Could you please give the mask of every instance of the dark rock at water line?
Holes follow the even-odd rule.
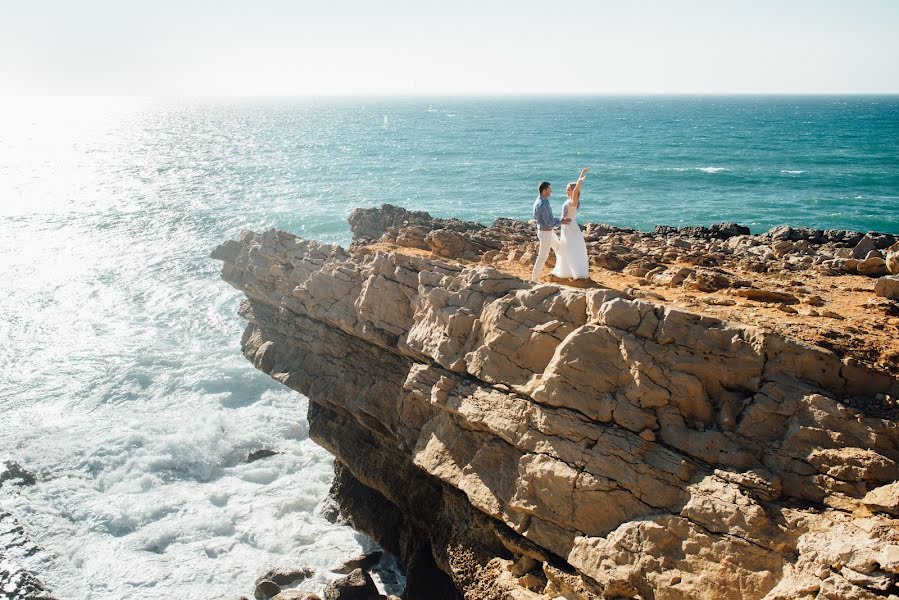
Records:
[[[856,231],[831,229],[825,230],[810,228],[797,228],[786,226],[776,226],[761,236],[776,241],[780,240],[793,241],[806,241],[813,245],[832,244],[839,247],[853,248],[853,258],[862,258],[872,250],[882,250],[895,243],[898,238],[894,235],[874,232],[865,233]]]
[[[281,452],[276,451],[268,449],[259,449],[250,452],[247,457],[246,462],[248,464],[262,459],[281,454]]]
[[[314,513],[329,522],[333,524],[341,521],[340,508],[337,502],[329,494],[316,508]]]
[[[693,226],[680,228],[671,226],[661,225],[656,226],[653,232],[654,235],[675,235],[693,237],[707,239],[716,239],[725,240],[740,235],[750,235],[750,229],[746,227],[733,222],[714,224],[708,227],[702,226]]]
[[[40,548],[28,537],[23,528],[10,513],[0,509],[0,599],[7,600],[54,600],[53,596],[36,576],[22,567],[20,563],[21,559],[34,555]]]
[[[16,462],[12,461],[5,461],[2,470],[0,470],[0,487],[2,487],[3,483],[8,482],[13,485],[24,486],[34,485],[36,482],[35,476]]]
[[[819,229],[801,228],[796,228],[788,226],[776,226],[767,232],[765,236],[778,241],[796,241],[805,240],[814,243],[823,243],[826,239],[824,231]]]
[[[876,249],[874,242],[874,237],[865,235],[855,246],[852,253],[852,258],[857,259],[865,259],[870,252]]]
[[[299,568],[277,567],[272,568],[256,580],[257,585],[266,580],[272,581],[280,586],[288,585],[308,579],[314,576],[315,570],[310,567],[304,566]]]
[[[377,550],[375,551],[355,556],[345,561],[334,569],[332,571],[339,574],[347,574],[357,569],[369,570],[376,565],[381,559],[383,555],[382,551]]]
[[[384,203],[380,208],[360,208],[354,209],[348,218],[354,241],[362,239],[376,240],[382,236],[389,227],[409,226],[419,224],[429,225],[433,220],[429,213],[422,211],[410,211],[404,208]]]
[[[380,599],[380,595],[374,582],[368,574],[361,569],[356,569],[344,577],[338,579],[328,584],[324,591],[324,600],[376,600]]]
[[[264,600],[272,598],[278,595],[282,591],[279,585],[273,581],[268,579],[262,579],[257,581],[254,592],[254,597],[258,600]]]

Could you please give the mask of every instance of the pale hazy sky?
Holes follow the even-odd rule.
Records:
[[[576,93],[899,93],[899,0],[645,0],[621,1],[557,0],[502,2],[487,0],[383,0],[218,0],[70,0],[0,0],[0,94],[129,95],[200,95]]]

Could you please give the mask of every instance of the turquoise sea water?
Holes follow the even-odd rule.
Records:
[[[249,592],[252,580],[277,560],[313,565],[320,573],[307,587],[321,590],[328,568],[369,542],[345,527],[331,525],[313,512],[330,484],[330,458],[308,439],[304,399],[270,382],[239,355],[238,294],[221,281],[208,251],[243,228],[278,227],[326,241],[349,242],[346,217],[353,208],[388,203],[488,223],[497,217],[526,218],[540,179],[556,183],[558,207],[563,187],[584,165],[592,168],[583,197],[583,219],[641,228],[737,221],[759,232],[777,224],[899,232],[899,97],[642,98],[277,100],[220,102],[66,99],[15,101],[0,110],[0,449],[0,460],[13,459],[39,476],[34,488],[0,488],[0,503],[12,508],[45,549],[31,564],[62,598],[214,597]],[[248,451],[264,446],[284,453],[251,465],[243,464]]]

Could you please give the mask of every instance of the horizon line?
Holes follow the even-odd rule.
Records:
[[[382,92],[374,91],[336,92],[330,91],[262,94],[219,93],[197,94],[88,94],[0,94],[2,100],[37,98],[75,98],[82,99],[95,98],[170,99],[245,99],[336,98],[486,98],[491,97],[548,98],[643,97],[803,97],[899,96],[899,90],[895,91],[789,92],[755,91],[731,92],[639,92],[635,91],[607,92],[502,92],[494,91],[472,92]]]

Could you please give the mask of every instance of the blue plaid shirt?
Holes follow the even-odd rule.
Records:
[[[533,206],[533,217],[537,224],[538,229],[543,230],[552,230],[562,224],[559,219],[554,218],[548,198],[538,196]]]

